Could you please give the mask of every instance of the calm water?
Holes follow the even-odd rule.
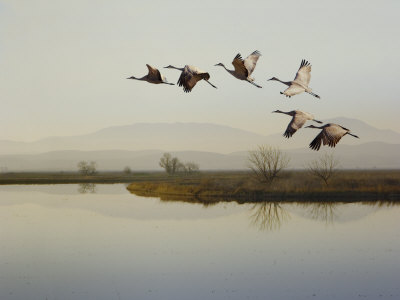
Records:
[[[334,205],[274,204],[268,203],[256,204],[219,203],[207,206],[182,202],[165,201],[155,198],[143,198],[128,193],[123,185],[100,185],[94,186],[57,185],[53,186],[0,186],[0,299],[201,299],[400,299],[400,205],[338,204]]]

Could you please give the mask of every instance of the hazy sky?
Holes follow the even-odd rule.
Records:
[[[0,0],[0,139],[7,139],[28,141],[52,135],[72,135],[88,133],[105,127],[143,122],[211,122],[249,130],[264,134],[280,132],[289,119],[270,113],[274,109],[288,110],[299,109],[311,112],[319,119],[343,116],[360,119],[379,128],[391,128],[398,131],[400,60],[400,1],[162,1],[22,0]],[[147,72],[146,63],[161,68],[170,64],[177,66],[192,64],[210,72],[212,81],[219,89],[214,89],[204,82],[200,82],[189,95],[176,86],[156,85],[125,79],[130,76],[144,76]],[[321,101],[305,93],[288,99],[278,93],[286,88],[280,83],[266,81],[273,76],[286,80],[292,80],[303,57],[313,64],[311,86],[321,97]],[[230,69],[233,57],[239,52],[245,57],[256,49],[263,53],[253,74],[261,89],[236,79],[215,64],[222,61]],[[174,84],[179,76],[179,71],[168,69],[160,70]]]

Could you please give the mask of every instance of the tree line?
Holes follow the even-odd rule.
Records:
[[[186,162],[184,163],[180,161],[177,157],[172,157],[171,153],[164,153],[162,157],[160,158],[159,165],[165,170],[167,174],[172,175],[180,173],[189,174],[191,174],[199,171],[199,165],[193,162]]]
[[[265,145],[261,145],[256,149],[248,152],[248,167],[252,172],[255,179],[262,183],[271,184],[274,180],[278,178],[282,170],[288,167],[290,160],[288,155],[278,148]],[[326,153],[312,161],[306,166],[310,174],[320,179],[328,186],[330,180],[335,174],[339,165],[339,162],[336,158],[333,153]]]
[[[252,172],[254,178],[258,181],[262,183],[270,184],[279,177],[281,171],[288,167],[290,160],[289,156],[277,147],[273,147],[266,145],[260,145],[254,150],[249,151],[247,159],[247,166]],[[310,162],[307,166],[308,172],[321,180],[328,186],[330,180],[336,172],[339,162],[332,153],[325,153],[317,159]],[[181,162],[177,157],[173,157],[170,153],[164,153],[159,162],[159,166],[163,168],[167,174],[171,175],[182,174],[191,174],[199,172],[199,165],[193,161],[185,162]],[[95,175],[97,172],[97,163],[94,161],[80,161],[77,165],[79,173],[83,175]],[[131,174],[131,170],[128,166],[122,171],[126,174]]]

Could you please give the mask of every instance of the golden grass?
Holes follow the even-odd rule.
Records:
[[[138,195],[163,197],[180,196],[199,198],[217,197],[230,198],[244,198],[250,200],[281,199],[297,199],[301,198],[308,199],[316,198],[333,199],[369,199],[373,198],[380,199],[400,199],[400,171],[370,171],[340,171],[331,180],[328,187],[322,181],[314,177],[306,171],[289,171],[282,174],[281,178],[270,184],[263,184],[254,180],[249,172],[237,172],[203,173],[196,176],[186,177],[175,177],[163,180],[135,181],[128,186],[128,190]]]

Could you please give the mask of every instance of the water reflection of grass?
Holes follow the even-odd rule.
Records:
[[[245,172],[205,173],[188,177],[173,177],[162,180],[135,181],[127,187],[133,193],[144,196],[154,196],[164,198],[173,197],[187,197],[198,199],[221,198],[233,198],[239,201],[244,199],[248,202],[255,201],[275,200],[296,201],[307,201],[311,199],[329,201],[349,201],[371,199],[376,200],[383,199],[387,200],[400,201],[400,171],[343,171],[332,180],[329,186],[326,186],[311,176],[305,171],[287,172],[277,181],[270,185],[263,184],[255,181]]]

